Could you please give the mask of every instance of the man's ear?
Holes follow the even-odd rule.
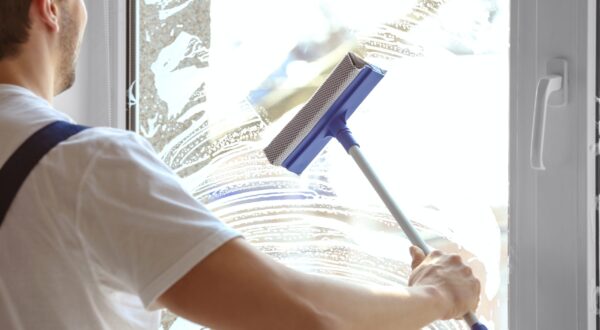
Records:
[[[58,16],[59,16],[59,7],[56,2],[58,0],[32,0],[31,4],[30,13],[30,17],[32,20],[36,19],[45,27],[52,32],[58,32],[60,28]]]

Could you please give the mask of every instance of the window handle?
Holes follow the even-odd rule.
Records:
[[[559,75],[548,75],[539,80],[536,93],[532,128],[531,149],[531,167],[536,170],[545,170],[543,162],[543,153],[545,134],[547,112],[550,96],[555,92],[557,92],[563,89],[563,77]]]

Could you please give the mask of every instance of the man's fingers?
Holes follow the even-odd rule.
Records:
[[[415,246],[411,246],[409,250],[413,260],[412,259],[411,267],[413,270],[419,266],[423,261],[426,257],[423,251],[419,248]]]

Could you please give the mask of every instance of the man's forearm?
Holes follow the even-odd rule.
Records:
[[[329,318],[335,319],[339,329],[419,329],[441,317],[443,313],[437,291],[431,287],[386,288],[376,289],[351,284],[319,276],[305,274],[290,270],[290,281],[295,293],[313,305],[315,309],[323,313]]]
[[[376,290],[323,277],[302,273],[284,266],[258,251],[240,238],[229,242],[207,257],[161,296],[157,302],[177,314],[195,322],[218,329],[255,329],[259,330],[274,329],[348,330],[359,329],[396,329],[409,330],[418,329],[443,316],[443,309],[436,297],[436,290],[430,287],[388,288],[384,290]]]

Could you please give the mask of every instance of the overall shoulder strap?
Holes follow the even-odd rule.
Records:
[[[58,144],[76,134],[90,127],[77,125],[62,121],[58,121],[50,124],[39,130],[27,139],[12,155],[0,170],[0,227],[10,207],[20,188],[30,173],[44,156]]]

